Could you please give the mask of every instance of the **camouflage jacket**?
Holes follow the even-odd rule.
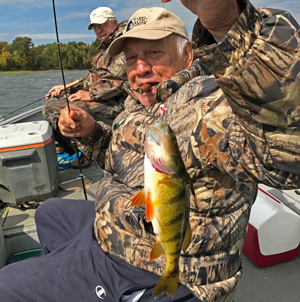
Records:
[[[300,154],[299,125],[300,121],[299,72],[300,68],[299,49],[299,26],[289,14],[280,10],[262,9],[257,10],[247,1],[239,19],[221,43],[197,48],[195,53],[215,76],[206,75],[198,59],[193,65],[158,86],[157,99],[167,105],[167,120],[176,135],[182,157],[194,184],[196,198],[191,199],[190,222],[193,234],[193,241],[180,258],[180,282],[186,285],[200,301],[212,302],[232,291],[241,277],[241,253],[252,203],[255,199],[258,183],[284,189],[300,188]],[[120,127],[114,130],[100,121],[91,137],[82,142],[86,152],[108,171],[100,183],[97,193],[96,203],[95,236],[103,250],[138,267],[161,275],[165,266],[164,255],[150,262],[149,255],[155,240],[154,236],[146,231],[143,221],[130,205],[132,197],[144,186],[144,142],[145,124],[153,122],[160,116],[159,103],[146,108],[130,95],[125,102],[125,110],[114,120],[114,124],[125,118]]]
[[[108,49],[113,40],[121,36],[128,21],[123,21],[118,26],[99,46],[100,52],[93,57],[92,63],[92,67],[88,73],[84,77],[84,79],[80,87],[75,87],[84,90],[89,90],[92,102],[103,102],[114,109],[117,113],[114,117],[124,109],[124,101],[127,95],[123,88],[123,84],[124,80],[127,80],[127,76],[125,68],[125,59],[123,53],[120,54],[115,57],[110,57],[108,53]]]

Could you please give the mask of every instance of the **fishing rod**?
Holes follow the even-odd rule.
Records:
[[[59,57],[60,64],[62,75],[65,93],[66,95],[67,93],[67,88],[65,82],[64,72],[63,69],[61,53],[60,48],[60,44],[58,32],[57,21],[55,7],[55,2],[56,1],[52,0],[53,5],[53,9],[55,25],[56,34],[57,42]],[[77,141],[76,139],[72,139],[72,142],[75,146],[75,151],[77,155],[80,173],[79,177],[81,178],[85,198],[87,201],[87,197],[86,188],[84,182],[84,176],[82,172],[82,169],[79,156]],[[69,103],[68,96],[66,96],[66,100],[68,108],[68,112],[70,113],[70,108]]]
[[[45,98],[49,97],[52,95],[50,94],[46,94],[46,95],[39,99],[29,103],[23,106],[18,108],[15,110],[8,113],[3,116],[0,117],[0,121],[4,121],[4,119],[5,117],[10,115],[11,114],[16,112],[30,105],[38,102],[44,99]],[[67,86],[66,84],[66,88],[69,88],[73,86],[78,84],[83,81],[83,78],[81,78],[77,80],[68,84]],[[60,91],[64,90],[65,89],[60,89]]]

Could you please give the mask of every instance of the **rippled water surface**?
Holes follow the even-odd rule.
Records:
[[[13,111],[18,108],[30,103],[41,98],[48,93],[48,92],[54,85],[63,84],[62,75],[61,71],[56,72],[49,72],[25,74],[5,75],[0,75],[0,116],[3,116]],[[81,77],[88,71],[82,70],[80,71],[65,71],[64,73],[66,84],[70,83],[71,81]],[[26,111],[35,107],[43,105],[46,101],[45,99],[29,106],[11,115],[13,116]]]

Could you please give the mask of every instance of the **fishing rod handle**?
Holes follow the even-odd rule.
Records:
[[[83,78],[81,78],[79,79],[74,81],[66,85],[66,88],[69,88],[78,84],[83,81]],[[44,96],[46,97],[44,98],[49,97],[51,96],[51,94],[48,94]],[[60,89],[60,92],[65,89],[64,87]]]

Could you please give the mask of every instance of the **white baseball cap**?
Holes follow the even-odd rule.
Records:
[[[108,7],[98,7],[97,9],[93,10],[90,16],[91,23],[88,25],[88,29],[90,30],[92,29],[94,24],[102,24],[106,22],[109,18],[116,18],[114,12]]]
[[[123,51],[124,45],[127,38],[135,38],[149,40],[156,40],[161,39],[168,36],[172,34],[176,34],[185,38],[189,41],[188,33],[185,26],[183,22],[179,17],[172,13],[161,7],[154,7],[150,8],[144,8],[140,9],[133,14],[129,20],[125,29],[122,35],[113,41],[110,46],[108,51],[110,56],[115,56]]]

